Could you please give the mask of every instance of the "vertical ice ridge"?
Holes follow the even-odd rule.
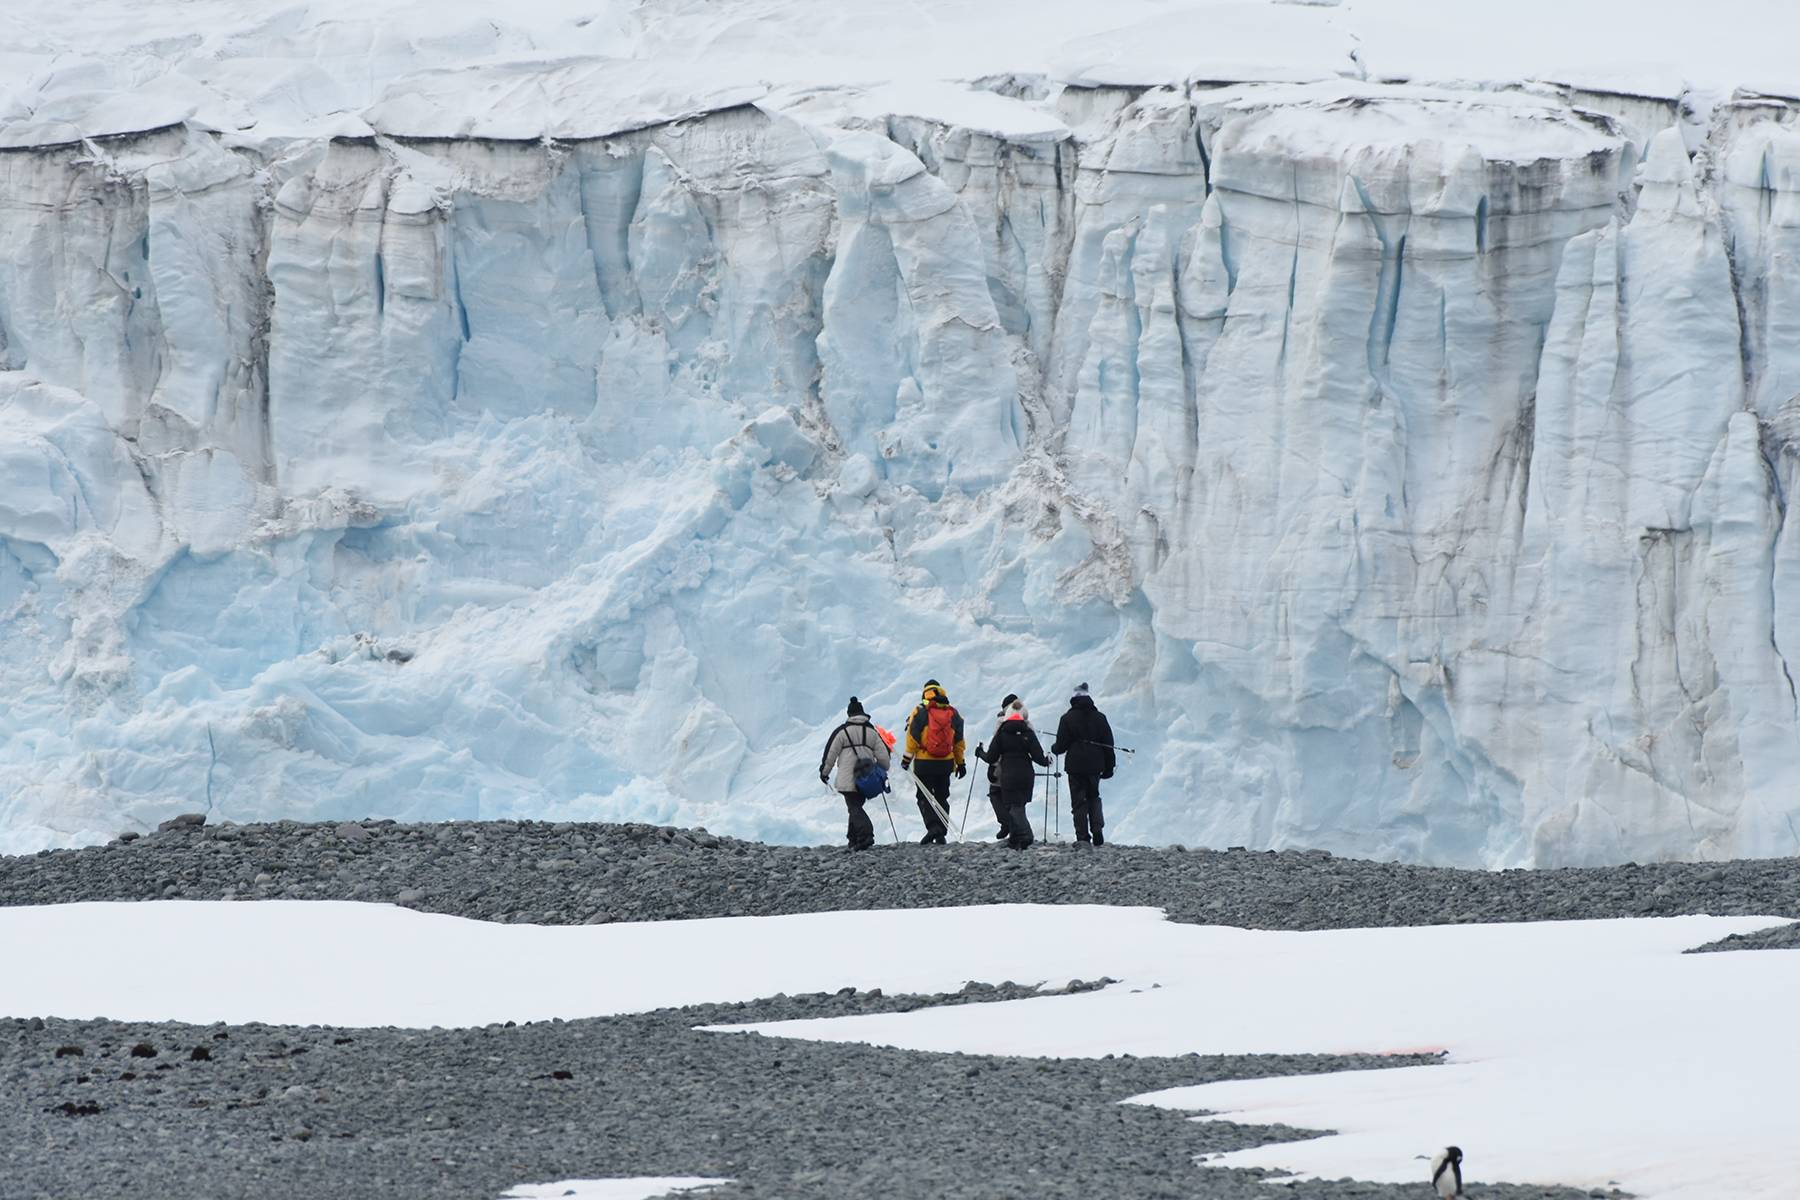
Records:
[[[14,371],[0,372],[1,466],[45,490],[0,506],[0,537],[56,547],[63,603],[82,613],[56,687],[29,692],[31,718],[77,769],[44,775],[0,757],[0,782],[31,789],[9,820],[82,831],[208,785],[221,812],[403,794],[438,812],[566,811],[711,821],[748,807],[782,836],[815,836],[819,822],[757,808],[843,684],[898,705],[921,629],[1046,696],[1072,667],[1104,680],[1121,725],[1140,730],[1147,778],[1121,796],[1120,825],[1201,842],[1283,844],[1486,864],[1756,851],[1792,840],[1782,764],[1796,736],[1787,589],[1800,583],[1780,486],[1791,373],[1780,288],[1793,224],[1781,133],[1735,109],[1721,117],[1698,183],[1678,147],[1652,145],[1635,207],[1618,208],[1618,177],[1635,153],[1617,134],[1503,97],[1444,114],[1400,90],[1150,89],[1064,95],[1068,136],[1027,142],[916,117],[826,131],[752,108],[571,144],[347,142],[296,150],[261,176],[212,140],[175,130],[189,176],[151,185],[141,221],[115,184],[78,231],[68,208],[29,235],[123,264],[148,235],[153,291],[122,305],[123,267],[74,331],[33,327],[20,289],[73,294],[77,284],[0,265],[0,319]],[[592,737],[612,723],[677,717],[684,762],[674,768]],[[28,590],[54,585],[11,549],[0,568],[0,623]],[[91,176],[0,160],[0,204],[19,187]],[[184,782],[157,792],[154,742],[166,732],[184,751]],[[71,718],[97,703],[121,715],[105,737]],[[29,677],[30,653],[0,647],[0,681]],[[1395,141],[1365,123],[1387,113],[1423,132]]]
[[[1779,664],[1792,706],[1791,724],[1796,740],[1800,742],[1800,689],[1796,688],[1791,666],[1780,642],[1781,594],[1778,566],[1781,545],[1787,530],[1790,501],[1781,481],[1778,462],[1781,452],[1774,433],[1766,424],[1758,423],[1759,443],[1762,453],[1769,497],[1775,512],[1775,528],[1768,547],[1769,559],[1768,581],[1769,589],[1769,645]]]

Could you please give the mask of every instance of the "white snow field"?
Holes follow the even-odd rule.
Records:
[[[92,842],[190,810],[235,819],[644,819],[784,842],[836,839],[842,811],[812,786],[819,747],[852,693],[897,726],[927,676],[942,679],[979,737],[1000,695],[1020,692],[1047,726],[1083,680],[1134,749],[1106,794],[1115,838],[1500,866],[1785,854],[1800,850],[1800,708],[1786,652],[1800,642],[1800,536],[1784,520],[1800,466],[1800,352],[1791,261],[1800,237],[1800,9],[1781,0],[1294,4],[1176,0],[647,0],[173,2],[10,0],[0,11],[0,853]]]
[[[1168,926],[1157,909],[1066,906],[996,906],[568,926],[503,925],[359,902],[263,901],[252,903],[89,903],[0,909],[1,960],[21,964],[0,981],[0,1014],[214,1022],[446,1027],[612,1015],[709,1002],[744,1001],[785,992],[833,991],[846,986],[925,993],[953,990],[970,980],[1021,981],[1145,977],[1154,972]],[[998,907],[1015,916],[1014,946],[986,946],[976,932]],[[1113,944],[1062,947],[1073,929],[1103,928],[1117,934]],[[232,945],[231,963],[207,964],[207,945]],[[1712,937],[1769,923],[1742,920]],[[89,959],[81,948],[109,944],[108,954]]]
[[[507,1192],[500,1200],[653,1200],[660,1197],[700,1192],[730,1180],[701,1177],[634,1177],[596,1180],[570,1180],[541,1184],[522,1185]]]
[[[383,906],[324,902],[158,902],[0,909],[0,1015],[419,1027],[583,1017],[851,986],[901,992],[953,991],[966,981],[1048,983],[1108,975],[1122,982],[1102,991],[891,1014],[734,1027],[737,1032],[965,1053],[1064,1056],[1448,1051],[1448,1065],[1216,1084],[1139,1097],[1140,1102],[1340,1132],[1335,1136],[1232,1154],[1220,1161],[1386,1181],[1422,1180],[1416,1156],[1454,1141],[1469,1153],[1469,1179],[1620,1187],[1647,1200],[1787,1200],[1800,1160],[1787,1098],[1800,1063],[1800,1040],[1792,1036],[1792,998],[1800,992],[1800,951],[1682,955],[1682,949],[1778,923],[1772,919],[1695,917],[1286,933],[1170,924],[1154,909],[1089,906],[1001,906],[565,927],[495,925]],[[1729,1013],[1726,1021],[1695,1021],[1694,1013]]]

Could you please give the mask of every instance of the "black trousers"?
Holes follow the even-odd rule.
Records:
[[[949,760],[915,760],[912,767],[913,776],[948,812],[950,783],[955,764]],[[944,840],[947,830],[923,796],[917,798],[917,805],[926,828],[926,835],[933,840]]]
[[[1031,846],[1035,840],[1028,813],[1031,796],[1030,788],[1003,792],[1002,801],[1006,810],[1006,827],[1008,834],[1008,847],[1021,850]]]
[[[873,823],[864,809],[865,799],[859,792],[843,792],[842,795],[846,803],[848,815],[847,843],[850,848],[859,850],[871,848],[875,842]]]
[[[999,831],[1001,835],[1007,834],[1009,827],[1009,811],[1003,801],[1002,794],[997,787],[991,787],[988,794],[991,806],[999,826]]]
[[[1067,773],[1074,828],[1077,842],[1103,843],[1102,829],[1104,823],[1101,798],[1098,790],[1099,780],[1098,775]]]

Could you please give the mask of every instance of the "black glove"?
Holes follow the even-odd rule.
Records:
[[[1113,774],[1113,770],[1109,768],[1101,772],[1100,779],[1105,780],[1112,778]]]
[[[828,770],[821,769],[819,776],[821,783],[829,786],[829,774]]]
[[[959,779],[966,777],[967,773],[966,765],[962,763],[958,763],[955,768],[955,776]]]

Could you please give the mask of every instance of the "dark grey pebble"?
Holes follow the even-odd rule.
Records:
[[[860,992],[686,1008],[625,1017],[454,1030],[335,1029],[249,1025],[231,1030],[230,1052],[203,1063],[178,1062],[154,1080],[86,1074],[53,1056],[56,1044],[125,1045],[148,1038],[189,1045],[208,1037],[206,1028],[54,1020],[35,1032],[24,1021],[0,1023],[0,1127],[9,1131],[5,1195],[113,1200],[201,1196],[214,1200],[492,1200],[520,1182],[692,1173],[736,1180],[708,1196],[792,1200],[986,1200],[997,1197],[1264,1200],[1273,1195],[1335,1200],[1417,1200],[1426,1188],[1336,1181],[1271,1192],[1263,1172],[1209,1169],[1196,1160],[1226,1150],[1307,1136],[1307,1131],[1196,1121],[1181,1113],[1118,1102],[1146,1091],[1223,1079],[1414,1065],[1434,1059],[1300,1056],[1131,1058],[1056,1061],[904,1051],[698,1031],[696,1026],[898,1010],[932,1000]],[[1575,1200],[1585,1193],[1551,1188],[1479,1188],[1470,1195],[1494,1200]],[[998,987],[936,1000],[978,1004],[1022,993]]]
[[[414,825],[368,822],[315,825],[281,822],[266,825],[184,827],[123,844],[0,859],[0,905],[94,900],[264,898],[392,900],[425,910],[488,920],[567,924],[1008,902],[1130,904],[1164,908],[1173,919],[1279,930],[1710,913],[1800,918],[1800,859],[1532,871],[1468,871],[1353,860],[1312,853],[1153,849],[1109,844],[1080,854],[1064,843],[1015,854],[992,844],[991,824],[971,825],[969,843],[941,848],[891,844],[854,856],[834,847],[780,847],[652,826],[523,822]],[[1732,940],[1731,947],[1786,944],[1787,934]]]

